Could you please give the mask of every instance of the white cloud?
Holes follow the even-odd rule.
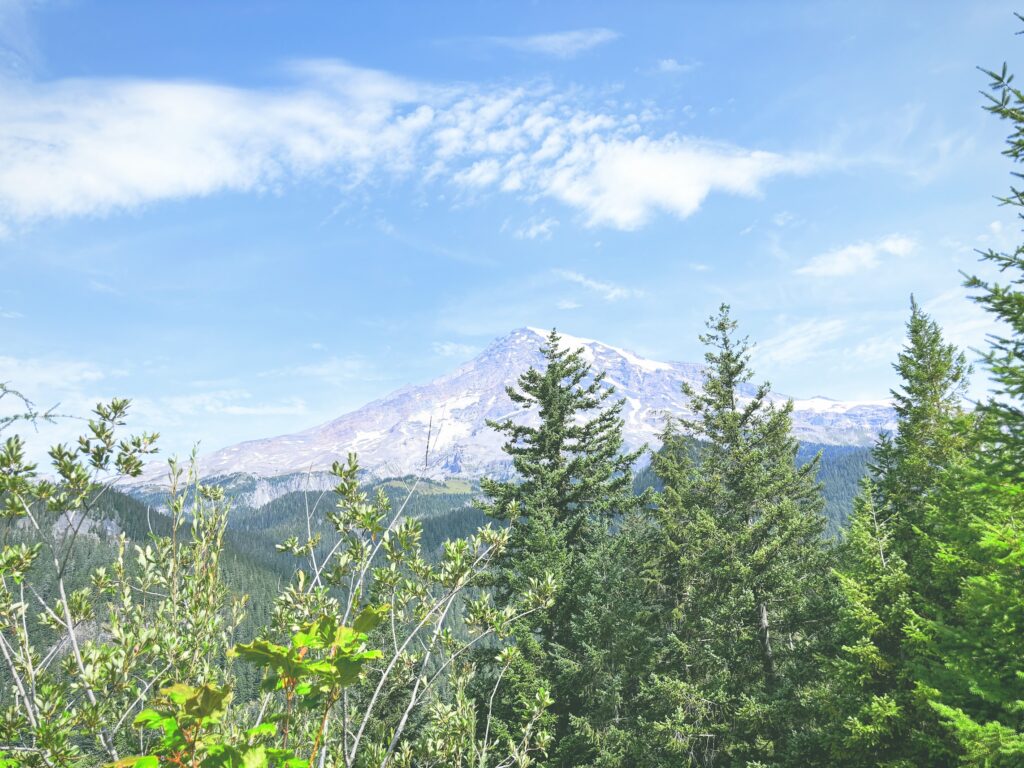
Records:
[[[698,62],[690,62],[682,63],[673,58],[665,58],[658,61],[657,68],[657,72],[665,74],[685,74],[696,70],[702,65]]]
[[[267,189],[292,177],[331,171],[356,181],[378,165],[400,166],[409,161],[410,140],[431,122],[431,109],[423,104],[404,109],[417,96],[414,86],[381,73],[330,63],[311,63],[297,69],[302,78],[301,86],[281,91],[255,91],[204,83],[133,80],[78,80],[41,84],[5,83],[0,98],[0,218],[18,221],[88,214],[104,214],[157,200],[203,196],[226,190],[245,191]]]
[[[553,198],[581,212],[586,225],[636,229],[658,211],[681,217],[691,216],[713,192],[752,196],[774,175],[807,173],[824,165],[824,157],[763,151],[674,134],[647,135],[643,118],[627,113],[588,111],[574,94],[557,94],[549,86],[478,88],[464,85],[434,86],[328,60],[293,65],[294,83],[275,89],[239,88],[212,83],[147,80],[82,79],[41,83],[5,81],[0,88],[0,230],[54,218],[107,215],[160,201],[234,192],[278,191],[301,181],[326,182],[345,190],[386,177],[419,179],[426,183],[450,183],[479,194],[493,190],[531,200]]]
[[[795,216],[791,213],[787,211],[782,211],[774,215],[771,221],[778,227],[784,227],[791,223],[795,220]]]
[[[544,177],[544,185],[549,194],[584,212],[590,225],[610,225],[623,230],[631,230],[643,226],[655,211],[660,210],[685,218],[695,213],[712,190],[748,196],[758,196],[762,182],[775,175],[807,173],[821,163],[820,159],[809,156],[786,156],[770,152],[741,149],[735,146],[672,135],[657,140],[642,136],[632,139],[595,135],[575,144]]]
[[[565,311],[569,311],[581,308],[581,304],[571,299],[561,299],[556,304],[557,309]]]
[[[514,234],[517,239],[550,239],[554,230],[559,224],[557,219],[550,217],[542,220],[532,219],[523,226],[516,230]]]
[[[28,396],[33,398],[33,393],[44,390],[68,391],[80,385],[98,382],[104,379],[109,375],[120,374],[120,371],[105,371],[99,366],[93,363],[81,361],[43,358],[16,358],[8,356],[0,356],[0,381],[8,383]]]
[[[976,349],[984,351],[987,347],[987,335],[992,334],[1011,335],[1011,331],[993,315],[971,299],[960,287],[945,292],[923,303],[922,307],[941,327],[945,340],[964,350]]]
[[[852,244],[814,257],[805,265],[795,270],[796,273],[815,277],[842,277],[856,274],[876,268],[881,262],[881,256],[905,257],[916,248],[916,242],[911,238],[901,235],[892,235],[877,241]]]
[[[121,291],[110,285],[101,281],[95,279],[91,279],[88,284],[88,287],[94,292],[113,295],[121,295]]]
[[[268,370],[258,374],[263,378],[279,378],[283,377],[299,379],[315,379],[336,385],[358,378],[369,378],[373,373],[371,368],[365,360],[358,358],[331,357],[318,362]]]
[[[812,357],[820,352],[822,348],[840,338],[845,330],[846,324],[841,319],[826,320],[812,319],[792,325],[782,332],[767,340],[759,343],[755,347],[754,354],[759,364],[767,366],[784,365],[800,362]]]
[[[903,340],[901,336],[891,334],[874,336],[867,338],[845,353],[850,362],[855,361],[859,364],[894,362],[903,344]]]
[[[21,313],[13,310],[6,310],[0,307],[0,318],[5,319],[19,319],[25,316]]]
[[[453,357],[468,358],[474,354],[477,350],[475,346],[449,341],[444,342],[435,342],[432,346],[435,353],[444,357]]]
[[[40,423],[31,428],[21,424],[14,429],[28,442],[28,455],[32,461],[45,465],[49,464],[46,453],[50,445],[74,440],[84,427],[79,419],[65,416],[87,417],[98,402],[109,400],[115,393],[111,381],[127,374],[124,370],[106,366],[90,361],[53,357],[22,358],[10,356],[0,356],[0,380],[30,399],[39,410],[46,411],[52,409],[57,418],[55,424]],[[11,415],[24,410],[14,397],[0,398],[0,415]],[[133,417],[131,423],[133,427],[138,423]]]
[[[282,416],[301,415],[307,412],[305,402],[298,398],[289,398],[279,403],[249,403],[252,397],[251,393],[243,389],[229,389],[193,394],[167,397],[160,400],[159,405],[175,414],[190,416],[201,414],[209,414],[239,416]]]
[[[581,286],[600,295],[606,301],[612,302],[632,298],[639,298],[643,296],[643,292],[639,290],[622,286],[612,283],[595,280],[575,271],[559,269],[554,270],[554,274],[563,279]]]
[[[453,178],[457,184],[473,187],[485,187],[491,185],[501,177],[501,164],[493,158],[487,159],[478,161],[466,169],[455,174]]]
[[[500,36],[486,38],[487,41],[501,46],[529,53],[536,53],[565,59],[572,58],[590,49],[617,39],[619,34],[607,28],[590,28],[554,33],[520,37]]]

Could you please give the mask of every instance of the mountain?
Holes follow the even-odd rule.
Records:
[[[487,419],[532,419],[532,415],[513,406],[505,391],[527,367],[543,365],[539,348],[548,333],[534,328],[522,328],[494,341],[474,359],[426,385],[409,386],[322,425],[292,434],[240,443],[200,458],[201,475],[228,479],[254,506],[291,491],[323,486],[322,472],[351,451],[358,452],[361,466],[375,477],[395,477],[413,474],[439,479],[508,474],[508,464],[501,449],[502,438],[486,425]],[[618,397],[624,398],[625,444],[630,449],[646,444],[656,448],[667,415],[688,414],[687,400],[679,389],[683,381],[699,388],[702,380],[702,365],[662,362],[636,356],[631,352],[593,340],[563,335],[565,346],[583,349],[586,360],[597,370],[604,370]],[[882,431],[894,428],[894,414],[888,401],[844,402],[818,396],[808,399],[794,399],[794,433],[803,442],[830,445],[868,445]],[[155,485],[164,470],[156,467],[144,475],[143,484]],[[769,399],[781,404],[789,398],[773,391]]]

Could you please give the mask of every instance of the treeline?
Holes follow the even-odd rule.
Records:
[[[650,483],[633,477],[638,454],[623,451],[621,401],[578,350],[565,349],[554,330],[543,345],[544,367],[526,371],[508,391],[513,403],[540,415],[533,427],[508,419],[493,423],[516,470],[514,481],[483,480],[480,513],[495,524],[459,531],[466,517],[448,519],[432,539],[398,486],[361,487],[356,457],[334,465],[335,501],[323,510],[301,493],[263,511],[254,525],[278,535],[274,557],[286,561],[269,596],[250,601],[231,582],[247,563],[226,553],[267,542],[254,528],[232,529],[221,489],[204,487],[190,468],[173,465],[169,516],[144,525],[128,503],[103,513],[102,496],[118,476],[137,475],[156,437],[119,438],[129,405],[120,399],[99,407],[79,443],[51,450],[52,480],[40,475],[15,435],[0,449],[0,514],[7,520],[0,557],[0,655],[7,677],[0,712],[0,766],[379,766],[667,768],[671,766],[1020,766],[1024,760],[1024,247],[982,254],[1008,281],[967,280],[974,299],[1006,327],[982,355],[995,389],[991,398],[968,408],[964,400],[971,368],[933,320],[912,299],[905,343],[897,358],[896,431],[877,440],[844,537],[829,537],[817,457],[804,456],[791,431],[791,405],[771,405],[766,384],[754,385],[747,342],[724,304],[707,324],[706,378],[700,391],[686,389],[694,415],[667,423]],[[993,74],[992,112],[1013,124],[1006,154],[1019,162],[1024,154],[1024,97],[1005,72]],[[110,555],[101,519],[115,515],[122,530]],[[254,638],[239,633],[251,615],[264,617]],[[1014,189],[1004,202],[1024,210],[1024,194]]]

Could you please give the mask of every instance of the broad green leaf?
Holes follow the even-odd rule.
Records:
[[[251,738],[257,738],[265,736],[274,736],[277,732],[277,725],[273,722],[263,722],[261,724],[249,729],[244,733]]]
[[[159,759],[155,756],[129,756],[121,759],[116,762],[107,764],[104,768],[159,768]]]
[[[197,689],[183,683],[178,683],[162,689],[160,693],[179,706],[184,706],[187,700],[196,695]]]
[[[359,615],[353,623],[352,627],[355,631],[367,634],[379,625],[384,618],[386,611],[386,607],[366,607]]]

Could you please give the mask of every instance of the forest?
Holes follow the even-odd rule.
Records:
[[[23,766],[423,767],[914,766],[1022,766],[1024,760],[1024,248],[980,254],[1002,281],[965,276],[965,291],[1005,329],[990,339],[978,373],[912,297],[903,346],[895,360],[897,428],[877,438],[846,520],[841,502],[823,497],[820,454],[801,446],[791,433],[791,406],[770,405],[765,384],[751,398],[738,393],[755,379],[748,341],[724,304],[707,322],[704,387],[686,391],[694,415],[670,419],[649,468],[637,470],[640,452],[623,452],[621,400],[578,351],[563,349],[554,330],[543,347],[546,366],[525,371],[508,390],[515,405],[539,414],[537,425],[495,421],[516,476],[481,481],[479,492],[462,493],[416,478],[366,485],[355,454],[335,463],[333,493],[289,495],[236,520],[221,488],[202,484],[194,461],[168,462],[172,489],[161,513],[118,490],[122,478],[137,476],[157,445],[155,434],[128,435],[129,401],[99,404],[77,443],[53,446],[46,468],[29,461],[20,431],[48,418],[6,383],[0,397],[24,403],[23,412],[0,421],[0,768]],[[1024,159],[1024,95],[1005,68],[991,73],[988,111],[1010,127],[1004,154],[1016,163]],[[971,375],[991,379],[992,395],[976,404],[965,397]],[[829,464],[844,479],[861,475],[860,458]],[[998,202],[1024,212],[1024,192],[1013,186]]]

